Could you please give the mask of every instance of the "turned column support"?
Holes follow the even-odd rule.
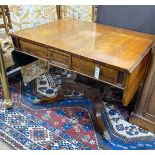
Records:
[[[97,125],[97,127],[103,135],[107,137],[107,131],[105,127],[104,122],[102,120],[102,112],[101,112],[103,107],[102,103],[102,99],[101,95],[102,96],[99,90],[94,88],[92,88],[88,86],[87,85],[72,81],[65,79],[67,80],[63,80],[61,86],[62,90],[65,89],[75,90],[75,91],[83,93],[84,95],[85,96],[89,98],[91,100],[94,107],[93,114],[94,118],[93,119],[94,125]]]
[[[2,46],[0,41],[0,77],[3,90],[4,94],[4,104],[6,108],[6,109],[11,108],[13,105],[13,99],[12,101],[11,96],[8,83],[7,76],[5,68],[5,66],[2,50]]]

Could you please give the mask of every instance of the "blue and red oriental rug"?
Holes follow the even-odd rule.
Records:
[[[27,86],[24,86],[21,78],[10,78],[9,83],[12,97],[15,103],[12,109],[5,110],[3,103],[3,93],[1,85],[0,88],[0,139],[9,145],[13,149],[47,150],[87,150],[112,149],[116,150],[135,149],[155,149],[155,136],[154,134],[136,126],[131,124],[127,121],[128,119],[128,114],[125,109],[121,106],[116,104],[111,104],[103,102],[105,109],[102,110],[103,120],[107,127],[110,139],[106,139],[97,131],[95,131],[91,116],[93,108],[91,101],[87,98],[80,95],[80,93],[72,91],[67,93],[69,97],[62,100],[58,102],[45,104],[35,104],[35,101],[39,99],[43,96],[54,94],[63,79],[70,77],[68,72],[62,71],[52,73],[43,75],[29,83]],[[51,82],[54,84],[49,84]]]

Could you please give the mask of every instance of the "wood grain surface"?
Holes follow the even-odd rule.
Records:
[[[64,50],[66,52],[70,52],[77,55],[81,56],[109,65],[117,67],[128,72],[130,72],[136,67],[137,63],[141,60],[148,50],[152,44],[152,40],[141,37],[134,36],[123,32],[119,31],[119,28],[114,28],[110,26],[76,20],[65,18],[67,19],[62,19],[54,22],[42,25],[36,27],[23,30],[17,32],[11,33],[11,36],[16,36],[19,38],[33,42],[43,44],[47,46],[47,47],[51,47]]]
[[[15,48],[19,51],[50,62],[53,65],[63,68],[68,69],[81,74],[112,85],[117,87],[123,89],[123,95],[122,102],[124,106],[127,106],[143,81],[146,68],[148,62],[151,49],[153,44],[152,35],[137,32],[110,26],[87,22],[80,21],[66,18],[68,19],[62,19],[54,22],[23,30],[11,33],[10,34],[12,38]],[[100,72],[98,78],[94,77],[96,67],[100,68]]]

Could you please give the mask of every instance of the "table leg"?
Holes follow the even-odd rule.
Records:
[[[94,115],[96,120],[95,120],[98,127],[99,127],[100,131],[106,140],[110,140],[110,137],[106,127],[105,128],[105,124],[103,122],[102,118],[102,114],[103,104],[100,103],[102,102],[98,102],[94,103],[93,101],[94,105]]]
[[[12,101],[11,96],[8,83],[6,72],[5,67],[4,60],[2,52],[1,42],[0,44],[0,74],[1,82],[4,93],[4,104],[6,108],[7,109],[12,107],[13,105],[13,99]]]
[[[78,92],[79,92],[83,93],[86,96],[91,100],[92,100],[92,103],[94,108],[93,113],[93,119],[94,125],[97,125],[97,127],[100,131],[105,138],[106,136],[106,139],[109,139],[109,136],[106,128],[103,121],[102,120],[102,112],[101,112],[103,107],[102,102],[101,104],[102,100],[101,95],[99,90],[98,89],[92,88],[84,84],[73,81],[68,80],[66,79],[67,80],[63,80],[61,85],[62,91],[63,89],[66,90],[64,89],[74,90]]]

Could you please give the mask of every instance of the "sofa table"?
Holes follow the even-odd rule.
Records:
[[[44,60],[55,66],[63,68],[109,84],[123,90],[123,94],[122,103],[126,107],[130,102],[135,93],[143,82],[147,66],[153,43],[153,40],[149,39],[149,37],[144,38],[143,35],[147,36],[148,34],[132,35],[137,32],[131,32],[127,30],[104,25],[65,18],[65,19],[58,20],[51,23],[46,24],[35,27],[22,30],[16,32],[10,33],[14,46],[15,50]]]

